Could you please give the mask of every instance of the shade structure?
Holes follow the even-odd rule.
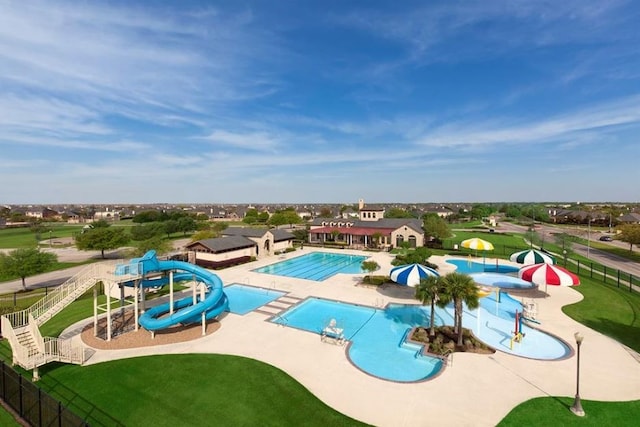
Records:
[[[460,245],[465,248],[482,251],[495,249],[492,243],[479,238],[470,238],[472,239],[463,240]]]
[[[581,284],[578,276],[561,267],[556,265],[547,264],[541,263],[543,264],[537,264],[525,266],[519,270],[518,275],[521,279],[532,282],[538,285],[573,286]]]
[[[439,273],[434,269],[418,264],[411,264],[407,265],[392,268],[390,274],[390,279],[399,284],[415,287],[419,284],[421,279],[431,276],[439,277]]]
[[[511,254],[510,257],[510,261],[518,263],[527,265],[534,264],[555,264],[555,258],[541,251],[533,249],[529,249]]]

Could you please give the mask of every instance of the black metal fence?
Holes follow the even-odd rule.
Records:
[[[85,420],[72,412],[59,401],[53,398],[11,367],[0,361],[0,398],[31,426],[57,426],[61,427],[84,426],[90,426]]]
[[[602,265],[598,263],[581,261],[567,256],[565,260],[554,254],[550,254],[556,257],[558,264],[577,274],[586,275],[603,283],[621,288],[627,289],[631,292],[640,292],[640,277],[627,272]],[[518,247],[503,245],[494,245],[494,250],[486,253],[487,258],[491,258],[492,255],[505,256],[509,255],[515,252],[528,249],[530,247]],[[452,250],[451,254],[462,255],[472,254],[476,256],[476,251],[458,247],[452,244],[442,246],[447,250]],[[480,250],[477,255],[482,256],[482,252]]]

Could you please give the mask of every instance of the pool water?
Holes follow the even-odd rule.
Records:
[[[493,263],[488,261],[484,263],[480,263],[467,260],[457,259],[447,260],[446,262],[457,267],[456,272],[467,274],[484,272],[499,273],[511,273],[518,272],[520,268],[509,265],[496,264],[494,259]]]
[[[338,328],[342,328],[345,339],[351,341],[348,351],[348,356],[355,366],[369,374],[384,379],[400,382],[413,382],[427,379],[439,373],[442,368],[442,360],[422,354],[419,346],[405,343],[405,336],[410,329],[416,326],[429,326],[430,306],[395,304],[390,304],[384,309],[379,309],[317,298],[309,298],[271,320],[272,322],[320,334],[333,318]],[[463,326],[471,330],[481,340],[497,350],[519,356],[543,360],[553,360],[568,357],[572,351],[568,344],[546,333],[523,324],[522,331],[525,335],[520,343],[510,343],[515,325],[515,312],[523,310],[520,302],[503,293],[498,301],[494,292],[491,295],[481,299],[479,308],[474,310],[464,309]],[[451,303],[447,308],[436,308],[435,325],[453,324],[454,309]]]
[[[417,356],[419,348],[406,348],[402,346],[407,330],[428,321],[428,308],[420,306],[390,306],[385,310],[317,298],[309,298],[300,304],[274,318],[272,322],[320,334],[332,319],[336,320],[337,327],[343,329],[344,337],[351,342],[347,355],[358,368],[376,377],[399,382],[413,382],[423,380],[438,373],[442,366],[442,361],[438,358],[427,356]]]
[[[355,274],[361,274],[365,273],[361,267],[362,262],[368,258],[365,256],[341,254],[322,252],[313,252],[298,257],[272,264],[253,270],[256,272],[276,275],[318,281],[322,281],[338,273]]]
[[[224,292],[227,296],[229,304],[228,311],[235,314],[244,315],[272,301],[277,299],[286,293],[278,291],[262,288],[252,287],[239,284],[232,284],[224,287]]]

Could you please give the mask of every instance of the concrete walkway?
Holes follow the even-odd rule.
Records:
[[[347,348],[321,342],[318,335],[267,322],[268,315],[253,312],[243,316],[228,314],[221,319],[222,328],[212,335],[188,342],[163,346],[124,350],[95,350],[87,363],[93,364],[121,358],[157,354],[204,353],[232,354],[257,359],[282,369],[301,383],[328,405],[349,416],[377,426],[494,426],[515,406],[529,399],[540,396],[571,396],[575,395],[576,357],[560,361],[537,361],[500,353],[491,355],[455,354],[453,364],[434,380],[418,383],[396,383],[375,378],[352,366],[345,353]],[[573,344],[576,330],[585,336],[581,356],[581,396],[585,399],[609,401],[640,400],[640,363],[634,358],[636,354],[615,341],[572,320],[560,312],[562,306],[578,302],[583,296],[571,288],[549,287],[549,297],[537,299],[540,327]],[[340,274],[321,282],[258,274],[250,270],[281,260],[273,258],[215,272],[226,284],[241,283],[285,291],[296,297],[316,296],[373,306],[393,302],[413,304],[412,291],[392,286],[385,289],[375,289],[358,286],[361,276]],[[366,254],[381,265],[382,274],[388,273],[392,256],[386,253]],[[452,269],[442,256],[437,261],[444,271]],[[75,325],[65,333],[72,336],[79,328]],[[288,258],[301,255],[299,251],[287,255]],[[363,254],[355,251],[340,251],[346,253]],[[305,254],[316,249],[304,249]],[[72,339],[79,341],[77,333]]]

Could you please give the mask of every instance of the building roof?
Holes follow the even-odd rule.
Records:
[[[223,237],[202,240],[188,244],[186,248],[190,249],[197,245],[205,246],[213,252],[224,252],[237,249],[240,249],[257,246],[257,243],[243,236],[227,236]]]
[[[274,236],[274,242],[294,239],[294,237],[289,231],[280,229],[266,229],[262,228],[240,227],[229,227],[221,232],[225,236],[243,236],[249,238],[263,238],[266,233],[269,232]]]

